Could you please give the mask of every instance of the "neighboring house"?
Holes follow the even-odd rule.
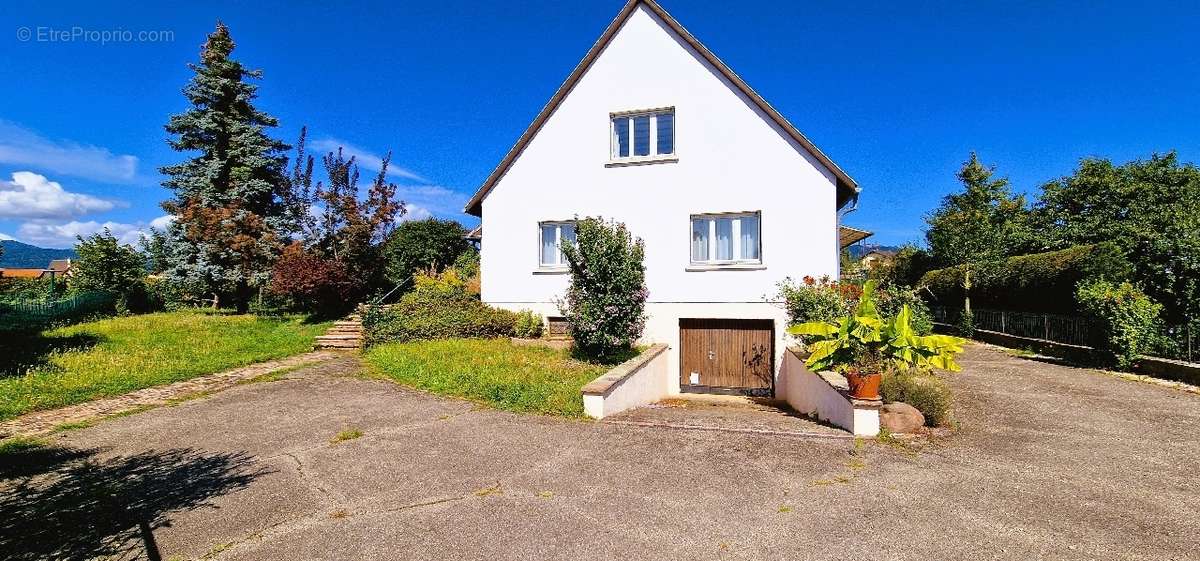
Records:
[[[865,269],[872,269],[878,266],[888,264],[895,258],[896,252],[894,251],[876,249],[868,252],[860,259],[861,266]]]
[[[46,269],[36,268],[0,268],[0,278],[15,278],[38,279],[45,277],[58,278],[70,277],[73,261],[70,259],[56,259],[50,261],[49,265]]]
[[[839,210],[858,198],[857,183],[652,0],[630,0],[468,203],[465,212],[480,217],[489,237],[481,252],[482,300],[492,305],[514,310],[531,309],[552,319],[561,314],[556,303],[568,288],[569,274],[558,244],[573,241],[575,218],[599,216],[620,221],[645,242],[648,320],[642,340],[670,345],[670,391],[772,394],[782,360],[787,316],[780,303],[770,301],[784,277],[839,275]]]
[[[72,270],[73,260],[68,258],[69,259],[58,259],[52,260],[47,268],[47,271],[56,276],[65,278],[71,276]]]

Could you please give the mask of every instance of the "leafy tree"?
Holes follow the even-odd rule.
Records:
[[[1073,174],[1045,183],[1034,214],[1038,235],[1055,248],[1104,241],[1116,242],[1134,265],[1134,278],[1153,300],[1164,303],[1166,320],[1180,324],[1188,317],[1200,317],[1200,169],[1191,164],[1180,164],[1175,152],[1164,155],[1154,155],[1148,160],[1135,160],[1119,166],[1105,159],[1084,158]]]
[[[928,251],[918,247],[914,244],[908,243],[898,249],[892,259],[884,261],[873,267],[869,271],[869,277],[881,281],[881,284],[892,284],[907,287],[914,287],[925,273],[932,269],[932,258]]]
[[[394,283],[411,287],[410,282],[416,272],[424,270],[439,272],[449,266],[453,265],[461,254],[472,249],[468,241],[464,238],[465,230],[457,221],[428,218],[428,219],[403,222],[391,233],[384,246],[387,279]]]
[[[641,239],[633,237],[623,223],[606,222],[598,218],[587,218],[576,223],[576,244],[563,244],[561,249],[569,264],[571,278],[565,301],[561,306],[569,323],[576,350],[587,357],[607,361],[617,358],[630,351],[644,330],[646,315],[644,310],[649,291],[645,283],[644,245]]]
[[[166,232],[151,227],[149,235],[142,237],[140,241],[140,249],[144,259],[146,270],[152,274],[162,274],[170,268],[169,241]]]
[[[394,228],[394,221],[406,212],[405,203],[396,199],[397,186],[387,181],[386,176],[391,156],[390,152],[384,158],[380,169],[367,191],[365,199],[360,199],[358,183],[359,171],[353,157],[346,159],[340,147],[336,153],[330,152],[324,156],[323,161],[329,180],[328,184],[318,183],[315,193],[316,200],[321,203],[323,210],[318,221],[316,247],[327,257],[343,262],[356,274],[367,280],[370,285],[378,285],[383,277],[381,244]]]
[[[1007,178],[994,178],[995,168],[986,166],[980,162],[976,153],[972,152],[969,159],[956,174],[964,189],[960,192],[947,195],[937,210],[925,218],[928,225],[926,237],[933,259],[942,267],[967,263],[977,263],[1023,253],[1029,244],[1028,213],[1024,196],[1011,194]]]
[[[363,282],[341,260],[328,258],[306,249],[301,242],[294,242],[286,248],[273,267],[270,288],[272,292],[290,298],[293,304],[329,316],[334,316],[353,306],[362,294]]]
[[[118,239],[107,228],[85,239],[78,235],[75,250],[79,257],[78,261],[73,263],[69,286],[73,291],[86,292],[105,292],[113,294],[126,294],[142,285],[145,274],[143,257],[131,246],[119,244]]]
[[[928,225],[926,237],[933,259],[943,266],[964,265],[962,283],[967,296],[964,301],[964,315],[970,316],[970,291],[973,281],[972,277],[980,265],[1010,255],[1022,253],[1030,241],[1028,212],[1023,195],[1013,195],[1010,191],[1007,178],[994,178],[995,168],[986,166],[980,162],[977,153],[973,152],[956,175],[964,188],[963,192],[946,195],[938,209],[925,218]]]
[[[201,50],[200,63],[188,65],[196,73],[183,92],[193,107],[171,117],[165,128],[172,136],[168,144],[177,151],[195,154],[187,161],[160,169],[167,178],[162,185],[173,192],[173,197],[161,206],[177,218],[169,229],[170,279],[193,290],[228,298],[241,312],[246,310],[255,287],[265,284],[272,264],[297,226],[290,184],[283,174],[288,146],[268,136],[267,129],[277,126],[277,120],[254,106],[257,87],[246,80],[260,78],[261,71],[248,70],[230,56],[235,47],[227,27],[219,22]]]

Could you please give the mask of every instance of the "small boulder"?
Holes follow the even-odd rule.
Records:
[[[894,433],[916,433],[925,425],[925,419],[922,413],[914,407],[905,403],[889,403],[882,406],[880,413],[880,427]]]

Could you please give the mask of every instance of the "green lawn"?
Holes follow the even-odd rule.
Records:
[[[28,412],[75,404],[101,397],[119,395],[143,388],[179,381],[244,365],[311,351],[314,339],[328,327],[327,323],[307,324],[298,316],[274,319],[245,315],[228,315],[188,311],[109,318],[26,335],[0,333],[0,421]]]
[[[510,411],[579,417],[583,415],[581,387],[606,371],[611,367],[572,359],[569,351],[539,347],[515,346],[507,339],[449,339],[403,343],[387,343],[373,347],[366,353],[366,359],[373,371],[402,384],[437,393],[465,398]]]

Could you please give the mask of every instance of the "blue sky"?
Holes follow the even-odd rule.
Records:
[[[162,216],[158,167],[183,158],[166,147],[163,125],[169,115],[186,108],[181,92],[202,42],[218,17],[228,24],[238,45],[234,55],[248,66],[264,70],[258,105],[281,120],[276,136],[291,143],[305,124],[317,148],[344,145],[368,159],[393,150],[397,181],[415,216],[434,215],[476,223],[459,210],[618,11],[621,1],[407,2],[184,2],[123,8],[115,2],[6,2],[0,39],[6,86],[0,97],[0,234],[45,246],[61,246],[106,224],[129,240]],[[1082,156],[1103,156],[1122,161],[1176,148],[1185,161],[1200,161],[1200,4],[1192,2],[957,2],[881,3],[663,0],[663,6],[855,178],[863,188],[862,205],[847,222],[876,231],[876,243],[891,244],[922,238],[922,216],[957,185],[952,174],[973,149],[1024,192],[1071,171]],[[101,42],[101,31],[133,33],[133,41]],[[138,32],[168,32],[174,36],[138,41]],[[52,33],[71,34],[76,27],[86,36],[50,41]]]

